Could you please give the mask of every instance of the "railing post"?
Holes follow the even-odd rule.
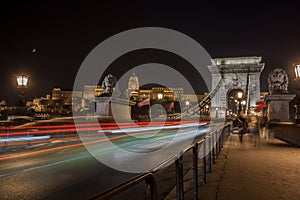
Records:
[[[212,161],[211,156],[211,135],[209,135],[207,139],[208,139],[208,152],[209,150],[208,157],[208,173],[211,173],[212,171],[212,163],[211,159]]]
[[[194,190],[194,200],[198,200],[198,143],[196,143],[193,147],[193,174]]]
[[[202,163],[203,161],[202,174],[202,180],[203,184],[206,184],[206,139],[205,137],[202,147],[203,145],[203,157],[202,161],[203,159]]]
[[[216,163],[215,158],[215,147],[214,143],[215,139],[215,133],[214,131],[211,135],[211,139],[212,151],[212,159],[214,165]]]
[[[226,136],[226,140],[228,140],[229,135],[230,136],[231,131],[231,127],[232,126],[228,125],[228,130],[226,131],[228,131]]]
[[[146,183],[147,197],[146,195],[147,200],[156,200],[157,198],[157,189],[155,181],[153,178],[154,177],[149,177],[146,179]],[[150,189],[150,193],[149,191]]]
[[[176,165],[176,192],[177,200],[183,200],[184,198],[184,193],[183,195],[184,190],[183,185],[183,177],[182,160],[182,155],[175,161]]]
[[[220,134],[219,136],[220,132],[218,130],[217,132],[217,155],[221,154],[220,153]]]
[[[222,135],[222,131],[218,130],[220,131],[219,135],[220,134],[219,138],[218,139],[218,154],[222,153],[221,152],[221,140],[222,136],[221,135]]]
[[[219,146],[218,141],[218,131],[215,131],[215,138],[216,144],[215,142],[216,154],[215,152],[216,160],[218,158],[218,154],[219,150],[218,151]]]
[[[224,131],[224,127],[221,131],[221,136],[220,134],[221,142],[221,149],[223,148],[223,144],[224,140],[223,142],[224,136],[223,138]]]

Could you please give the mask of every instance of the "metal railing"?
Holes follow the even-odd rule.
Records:
[[[184,175],[183,171],[183,158],[186,153],[187,152],[192,150],[192,156],[193,160],[192,164],[193,172],[193,192],[194,200],[198,200],[198,171],[199,151],[199,147],[202,147],[203,150],[202,155],[203,155],[202,162],[202,183],[205,184],[207,183],[206,174],[212,172],[212,165],[218,157],[221,152],[223,146],[223,142],[227,139],[227,135],[230,131],[229,125],[225,125],[222,129],[206,134],[203,139],[188,147],[182,151],[179,157],[176,155],[169,157],[148,173],[143,174],[102,193],[91,198],[92,199],[96,199],[105,200],[110,199],[140,183],[145,181],[147,186],[147,199],[155,200],[158,199],[158,194],[156,185],[156,181],[153,174],[164,167],[171,164],[175,161],[176,181],[176,196],[177,200],[184,200],[184,183],[183,179]],[[210,152],[206,153],[207,149]],[[218,133],[220,135],[218,138]]]
[[[199,198],[198,197],[198,158],[199,146],[201,145],[205,145],[205,141],[203,139],[198,142],[190,146],[183,151],[182,152],[180,157],[175,161],[176,169],[176,191],[177,199],[184,199],[184,187],[183,182],[184,184],[183,178],[184,174],[183,173],[183,162],[182,164],[183,157],[185,154],[187,152],[191,150],[192,150],[192,154],[193,162],[192,167],[193,165],[193,190],[195,199]]]
[[[147,190],[151,190],[147,192],[147,199],[152,200],[157,200],[157,188],[155,179],[152,173],[146,173],[132,179],[109,190],[99,195],[97,195],[91,198],[92,199],[103,200],[110,199],[115,196],[126,190],[131,188],[139,183],[143,182],[145,181],[147,185]]]

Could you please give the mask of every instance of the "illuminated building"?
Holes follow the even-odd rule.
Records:
[[[139,80],[136,74],[133,71],[133,75],[129,77],[128,84],[128,89],[129,97],[133,98],[136,101],[141,101],[145,99],[149,98],[153,100],[158,100],[158,94],[162,94],[162,99],[159,100],[162,101],[177,101],[181,99],[184,91],[183,88],[176,88],[158,87],[154,87],[151,89],[139,89]]]
[[[53,88],[52,93],[52,100],[60,100],[61,98],[61,88]]]
[[[103,91],[102,87],[97,85],[85,85],[83,90],[82,97],[83,99],[92,100],[96,97],[101,95]]]
[[[131,92],[136,91],[134,90],[139,90],[139,80],[137,76],[136,77],[135,72],[133,72],[132,76],[130,76],[128,83],[128,91]]]
[[[153,87],[151,91],[151,99],[155,100],[170,101],[175,101],[177,98],[174,93],[173,90],[169,89],[170,88],[158,87]]]

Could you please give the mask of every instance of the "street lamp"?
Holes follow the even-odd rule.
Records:
[[[239,100],[242,99],[243,95],[243,92],[242,91],[238,91],[237,96],[237,97]]]
[[[190,103],[187,99],[185,102],[187,108],[187,112],[188,114],[189,105]]]
[[[205,115],[209,115],[209,105],[207,103],[205,106]]]
[[[17,87],[20,91],[21,102],[22,106],[25,102],[25,95],[24,88],[25,90],[28,86],[29,76],[24,74],[19,74],[17,75],[16,76]]]
[[[241,103],[244,107],[246,104],[246,100],[242,100]]]
[[[238,109],[237,110],[237,114],[240,114],[242,102],[242,99],[244,94],[242,90],[238,90],[236,94],[236,98],[235,101],[237,103]]]
[[[17,84],[17,88],[27,88],[28,84],[29,76],[27,75],[16,75]]]

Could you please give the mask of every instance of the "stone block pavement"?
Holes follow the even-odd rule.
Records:
[[[207,174],[207,185],[200,184],[199,189],[199,199],[208,200],[269,200],[283,199],[294,200],[300,199],[300,148],[288,144],[279,140],[270,137],[268,141],[260,139],[257,143],[252,142],[250,135],[245,134],[243,138],[243,142],[240,143],[237,135],[231,135],[225,143],[223,148],[215,164],[212,165],[212,173]],[[184,199],[193,199],[192,169],[184,176],[184,186],[185,190]],[[176,190],[174,188],[166,199],[176,199]],[[201,183],[201,176],[198,181]],[[199,166],[202,166],[200,161]],[[201,170],[198,170],[200,175]]]

